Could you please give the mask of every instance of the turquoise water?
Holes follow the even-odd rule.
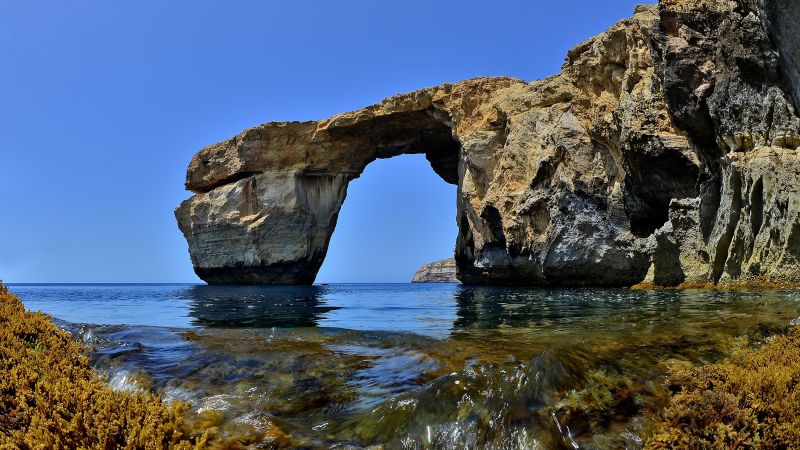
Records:
[[[757,343],[773,333],[782,331],[800,315],[800,291],[647,291],[591,289],[570,290],[469,287],[453,284],[343,284],[305,287],[223,287],[184,285],[11,285],[29,309],[44,311],[57,319],[57,323],[91,346],[93,363],[117,389],[157,391],[169,399],[192,403],[190,422],[196,431],[210,431],[213,445],[229,448],[267,447],[364,448],[375,445],[390,448],[639,448],[667,397],[661,382],[671,359],[708,363],[723,357],[739,335]]]

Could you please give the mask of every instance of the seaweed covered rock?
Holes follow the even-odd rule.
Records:
[[[184,435],[183,417],[186,407],[181,404],[166,405],[157,396],[147,393],[134,394],[115,391],[105,385],[89,365],[86,349],[72,339],[70,335],[53,324],[45,314],[26,312],[21,301],[0,284],[0,447],[11,449],[66,449],[81,448],[104,449],[133,448],[162,449],[189,449],[203,447],[203,438],[189,439]]]
[[[634,15],[569,51],[561,73],[533,83],[504,77],[474,79],[397,95],[372,106],[320,121],[267,123],[199,151],[188,167],[185,186],[196,194],[176,208],[178,223],[187,240],[195,272],[208,283],[311,284],[323,261],[348,185],[374,160],[404,154],[425,154],[433,170],[446,182],[458,185],[455,258],[459,279],[467,284],[629,286],[644,282],[660,285],[766,283],[800,284],[800,208],[795,191],[800,184],[800,122],[792,95],[798,91],[797,34],[791,18],[800,16],[798,0],[661,0],[658,5],[637,6]]]
[[[755,351],[742,347],[726,361],[699,367],[677,363],[673,365],[669,383],[676,392],[659,428],[649,440],[647,449],[676,448],[730,448],[779,449],[800,448],[800,330],[796,327],[784,336],[775,336]]]

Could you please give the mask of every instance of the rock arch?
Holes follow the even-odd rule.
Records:
[[[797,49],[796,35],[776,35],[787,15],[764,13],[773,0],[734,5],[730,2],[673,0],[636,8],[635,15],[571,50],[560,74],[532,83],[505,77],[479,78],[394,96],[372,106],[319,121],[266,123],[199,151],[189,165],[185,186],[196,194],[176,208],[178,223],[187,240],[195,272],[211,284],[311,284],[322,263],[349,183],[373,160],[408,153],[424,153],[437,175],[458,186],[455,257],[459,278],[466,283],[492,284],[629,286],[643,281],[661,285],[756,282],[800,283],[800,204],[795,199],[800,180],[800,123],[790,94],[796,89],[797,67],[777,49]],[[779,0],[793,6],[797,0]]]
[[[311,284],[321,266],[350,181],[358,177],[371,162],[404,154],[424,154],[434,171],[447,183],[458,184],[460,145],[447,110],[434,104],[446,88],[419,92],[395,98],[380,105],[318,122],[269,123],[247,130],[231,139],[208,147],[194,157],[187,173],[186,187],[197,194],[175,210],[179,225],[189,241],[193,265],[199,277],[212,284]],[[480,81],[475,88],[488,91],[513,81],[497,79]]]

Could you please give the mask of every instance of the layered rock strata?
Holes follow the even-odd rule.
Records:
[[[448,258],[423,265],[412,276],[412,283],[452,283],[459,282],[457,275],[457,268],[454,258]]]
[[[637,7],[634,16],[569,51],[561,74],[531,83],[511,78],[479,78],[393,96],[378,104],[320,121],[264,124],[200,151],[190,162],[185,186],[196,194],[175,209],[179,225],[186,238],[196,273],[208,283],[311,284],[325,256],[348,185],[373,160],[411,153],[423,153],[442,180],[457,185],[457,240],[454,254],[460,280],[473,284],[603,286],[764,283],[798,284],[800,277],[800,157],[800,123],[792,95],[798,93],[797,31],[792,22],[800,13],[797,0],[663,0],[657,5]]]

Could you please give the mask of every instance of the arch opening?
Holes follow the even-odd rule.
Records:
[[[406,219],[420,216],[419,203],[435,197],[436,187],[450,186],[446,197],[431,204],[436,211],[449,210],[445,218],[453,228],[458,199],[454,192],[459,182],[461,150],[448,115],[429,104],[425,106],[413,103],[394,106],[391,110],[367,109],[318,122],[276,122],[249,129],[228,140],[208,147],[196,155],[187,171],[187,187],[198,194],[175,209],[179,225],[187,238],[195,272],[209,284],[244,284],[299,285],[328,280],[316,277],[326,259],[333,233],[339,226],[339,214],[346,198],[350,209],[362,217],[387,200],[360,208],[355,207],[347,189],[351,182],[370,185],[358,178],[383,164],[379,161],[404,155],[417,155],[417,167],[403,173],[403,180],[392,186],[396,193],[411,189],[426,189],[413,196],[416,208],[405,211]],[[453,254],[455,239],[448,237],[446,254],[413,261],[407,281],[418,265]],[[387,247],[385,241],[396,242],[395,236],[389,235],[371,245],[370,251]],[[393,250],[397,255],[408,253],[408,248],[421,248],[426,245],[407,242],[406,247]],[[364,281],[352,276],[337,277],[336,281]],[[431,230],[419,230],[418,236],[431,236]],[[366,190],[376,191],[376,186],[366,186]],[[418,222],[411,228],[422,228]],[[429,177],[427,182],[421,182],[422,177]],[[387,224],[374,224],[379,229]]]
[[[391,282],[409,282],[414,272],[422,264],[452,256],[458,229],[456,223],[456,185],[441,182],[445,178],[429,168],[433,165],[428,154],[412,153],[378,160],[369,164],[359,178],[351,182],[328,247],[326,255],[316,279],[317,283]]]

